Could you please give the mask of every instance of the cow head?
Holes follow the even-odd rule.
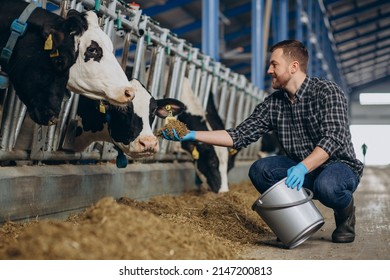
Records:
[[[180,146],[192,156],[195,168],[197,179],[197,183],[206,185],[211,190],[216,193],[228,191],[228,180],[227,176],[228,168],[229,151],[228,148],[216,146],[199,142],[182,142]],[[179,115],[178,119],[187,125],[188,129],[193,130],[198,130],[203,131],[211,129],[207,121],[203,116],[195,115],[190,112],[186,111]]]
[[[4,71],[7,72],[18,96],[25,105],[30,116],[37,124],[49,125],[55,123],[60,111],[63,98],[70,94],[66,87],[69,75],[69,69],[75,61],[76,55],[74,47],[73,34],[81,34],[85,28],[81,19],[77,23],[72,19],[65,21],[60,17],[38,7],[31,15],[28,20],[28,24],[26,34],[18,39],[8,63],[3,62],[1,66]],[[8,15],[0,18],[0,28],[1,38],[0,47],[3,48],[10,35],[10,26],[13,19],[18,18],[27,4],[26,2],[18,1],[7,4],[3,13]],[[47,48],[45,49],[44,44],[47,40]],[[71,21],[72,25],[68,25]]]
[[[69,89],[93,99],[103,99],[113,104],[118,105],[130,102],[134,98],[135,90],[130,84],[123,70],[113,53],[113,45],[110,39],[101,29],[98,23],[98,17],[94,12],[90,11],[85,14],[85,18],[87,23],[87,29],[81,34],[75,36],[75,47],[78,53],[75,64],[70,68],[69,80],[67,85]],[[78,16],[76,11],[71,10],[68,14],[68,19],[75,16]]]
[[[153,98],[143,85],[138,80],[134,79],[132,81],[136,89],[137,94],[132,103],[127,106],[127,112],[123,111],[121,108],[110,105],[111,109],[111,120],[109,126],[110,135],[114,144],[122,150],[126,154],[133,158],[145,157],[153,155],[159,151],[159,143],[157,138],[153,133],[151,125],[156,116],[165,119],[171,112],[173,116],[180,114],[185,109],[185,105],[181,102],[175,99],[170,98],[158,99]]]
[[[89,91],[90,96],[97,98],[104,98],[117,104],[129,103],[134,96],[134,89],[130,86],[126,77],[112,53],[112,44],[107,35],[98,28],[96,15],[92,12],[82,13],[72,10],[66,19],[43,9],[37,7],[28,19],[28,26],[25,35],[18,38],[11,57],[8,63],[2,63],[1,68],[8,74],[18,96],[25,105],[30,116],[37,124],[50,125],[57,122],[63,98],[69,95],[67,87],[71,67],[75,66],[69,88],[78,93]],[[0,29],[0,50],[4,47],[10,35],[10,27],[13,20],[19,17],[21,13],[28,4],[23,1],[13,1],[1,6]],[[96,61],[96,57],[86,60],[96,53],[100,56],[100,66],[104,63],[108,70],[96,76],[97,65],[90,60]]]
[[[196,172],[198,184],[206,184],[214,193],[228,192],[228,172],[234,165],[234,159],[236,155],[232,149],[212,145],[199,142],[182,142],[181,147],[192,155],[194,161]],[[224,129],[224,124],[219,116],[215,106],[212,93],[210,93],[206,110],[204,111],[200,102],[193,93],[187,79],[184,78],[181,99],[188,109],[177,117],[191,130],[198,130],[202,131],[209,130],[220,130]]]
[[[124,107],[106,103],[103,110],[99,109],[103,105],[96,101],[80,97],[80,101],[78,111],[82,124],[76,137],[78,150],[84,149],[90,142],[100,140],[113,142],[119,149],[132,158],[140,158],[153,155],[158,152],[159,148],[158,140],[153,133],[151,125],[156,116],[162,118],[166,118],[170,112],[166,109],[169,104],[173,115],[181,113],[185,108],[184,104],[178,100],[169,98],[161,99],[154,99],[141,83],[138,80],[134,79],[129,82],[135,88],[136,94],[133,102]],[[83,137],[83,134],[89,136],[89,141]],[[94,134],[99,137],[91,138]]]

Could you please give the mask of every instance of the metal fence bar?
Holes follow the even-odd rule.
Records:
[[[132,9],[122,1],[114,0],[106,0],[96,12],[100,15],[103,30],[114,40],[123,37],[123,51],[121,59],[121,64],[124,70],[132,58],[133,70],[130,78],[137,78],[145,84],[155,98],[166,96],[180,98],[184,77],[188,78],[192,89],[202,104],[206,108],[208,96],[212,92],[219,113],[227,128],[235,126],[247,116],[256,105],[263,100],[264,94],[242,76],[235,73],[219,62],[204,54],[183,39],[179,38],[169,30],[162,27],[150,17],[142,14],[142,10]],[[34,126],[31,152],[27,150],[14,150],[15,144],[21,131],[26,114],[26,109],[16,96],[10,87],[3,101],[8,110],[3,110],[1,122],[0,160],[16,159],[51,160],[74,160],[81,159],[102,160],[114,158],[115,154],[110,143],[92,144],[85,152],[77,153],[62,150],[63,138],[70,122],[76,118],[79,95],[72,93],[70,99],[64,102],[59,121],[57,125],[50,127]],[[48,0],[58,6],[61,15],[65,15],[67,10],[74,9],[81,11],[95,9],[96,0]],[[237,158],[255,158],[258,148],[256,143]],[[165,153],[154,157],[159,159],[178,158],[172,155],[170,150],[166,146]],[[151,68],[148,80],[145,74],[146,62],[151,62]],[[130,54],[129,49],[132,42],[137,46],[135,52]],[[153,124],[153,129],[157,129],[164,123],[160,121]],[[47,1],[41,1],[45,7]],[[145,59],[148,53],[151,59]]]

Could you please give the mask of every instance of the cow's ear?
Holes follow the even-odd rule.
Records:
[[[43,31],[43,38],[45,39],[45,43],[44,48],[45,50],[54,51],[55,51],[57,47],[61,45],[64,40],[65,36],[64,33],[55,29],[50,26],[44,26]]]
[[[73,59],[72,59],[67,56],[60,50],[65,38],[65,34],[62,32],[50,27],[45,26],[43,29],[43,37],[45,41],[44,46],[44,50],[49,52],[50,59],[56,69],[61,72],[66,71],[70,68],[73,63]]]
[[[67,33],[71,35],[81,35],[88,28],[88,24],[84,14],[77,11],[77,10],[72,9],[67,13],[67,17],[64,23],[64,28]]]
[[[163,98],[165,99],[160,99],[156,100],[157,102],[156,116],[160,117],[161,118],[165,118],[170,115],[176,116],[186,110],[186,106],[180,101],[176,99],[168,98]]]

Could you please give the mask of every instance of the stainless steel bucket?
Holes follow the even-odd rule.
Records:
[[[284,178],[261,195],[252,206],[252,210],[256,211],[267,224],[275,234],[287,247],[291,249],[296,247],[304,242],[324,224],[324,218],[312,201],[313,193],[308,189],[303,188],[299,191],[287,187],[285,183],[286,178]]]

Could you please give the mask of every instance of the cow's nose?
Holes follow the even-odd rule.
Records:
[[[135,93],[134,88],[130,87],[126,87],[124,93],[125,96],[128,101],[132,101],[134,99],[135,95]]]
[[[158,152],[158,142],[156,137],[154,136],[145,136],[139,138],[139,144],[141,148],[142,151],[148,151],[156,153]]]

